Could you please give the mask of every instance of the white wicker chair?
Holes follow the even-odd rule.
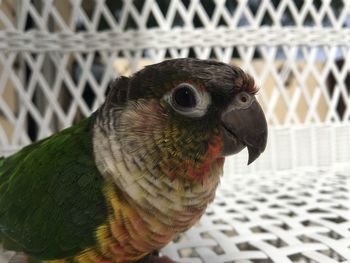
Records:
[[[179,262],[213,262],[274,262],[278,263],[297,262],[347,262],[350,258],[350,101],[350,29],[346,26],[350,20],[350,1],[296,1],[172,0],[118,1],[92,0],[36,1],[22,0],[12,1],[0,0],[0,155],[7,155],[25,145],[70,125],[76,120],[93,112],[103,101],[108,83],[112,78],[135,71],[144,65],[169,58],[193,56],[200,58],[211,58],[240,65],[253,76],[260,87],[259,97],[270,125],[268,149],[253,166],[246,167],[247,155],[242,153],[227,160],[224,178],[216,199],[198,225],[166,247],[163,252]]]

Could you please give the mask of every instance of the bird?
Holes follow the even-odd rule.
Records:
[[[177,235],[189,229],[201,218],[207,207],[213,200],[222,175],[225,157],[239,152],[246,148],[249,154],[248,165],[256,160],[266,148],[268,131],[266,117],[256,97],[258,89],[253,78],[239,67],[212,60],[203,60],[192,58],[179,58],[166,60],[146,67],[128,77],[122,75],[111,82],[105,102],[92,114],[78,123],[42,140],[32,143],[12,155],[0,158],[0,241],[3,249],[24,254],[27,262],[64,263],[107,263],[146,262],[174,262],[167,258],[156,256],[157,252],[166,245]]]

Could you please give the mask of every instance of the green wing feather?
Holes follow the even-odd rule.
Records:
[[[28,146],[17,153],[5,159],[0,159],[0,228],[3,245],[7,248],[22,251],[41,260],[64,258],[75,254],[95,244],[94,230],[106,220],[107,210],[102,190],[104,181],[95,165],[92,152],[91,117],[70,128],[64,130],[48,138]]]

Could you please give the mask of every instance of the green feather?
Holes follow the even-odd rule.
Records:
[[[102,190],[104,181],[95,165],[92,150],[91,117],[76,125],[50,137],[26,147],[17,153],[5,159],[0,159],[0,234],[4,247],[24,252],[41,260],[56,259],[72,256],[95,244],[94,230],[104,222],[107,216],[107,210]]]

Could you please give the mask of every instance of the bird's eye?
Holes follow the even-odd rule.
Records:
[[[199,90],[194,86],[188,83],[182,83],[165,95],[165,99],[176,112],[189,117],[201,117],[206,114],[207,109],[210,104],[211,100],[209,94],[204,90]]]
[[[181,84],[181,85],[177,87],[174,91],[172,96],[173,98],[173,102],[180,107],[189,108],[195,107],[197,103],[196,98],[196,94],[194,88],[188,84]]]

